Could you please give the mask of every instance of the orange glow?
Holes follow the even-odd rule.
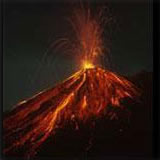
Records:
[[[82,105],[82,109],[86,109],[85,108],[87,105],[86,96],[84,96]]]
[[[91,63],[87,61],[84,61],[82,67],[84,69],[89,69],[94,68],[94,65]]]

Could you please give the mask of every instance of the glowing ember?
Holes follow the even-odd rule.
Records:
[[[94,117],[106,116],[112,119],[119,117],[113,110],[111,112],[109,105],[114,108],[125,109],[125,108],[120,101],[126,97],[134,98],[138,94],[133,84],[124,78],[106,70],[96,67],[96,65],[99,55],[103,53],[103,48],[101,36],[102,32],[101,23],[103,21],[92,16],[90,10],[82,10],[80,9],[75,12],[71,22],[76,33],[77,41],[75,41],[72,52],[77,53],[81,56],[82,64],[82,69],[63,82],[51,89],[39,93],[31,98],[21,102],[16,106],[4,120],[3,124],[4,130],[4,138],[6,143],[4,152],[10,152],[15,148],[24,147],[27,152],[27,155],[30,156],[34,154],[36,150],[50,135],[55,133],[56,129],[64,125],[66,121],[80,121],[85,122],[91,118]],[[102,14],[98,14],[99,19]]]

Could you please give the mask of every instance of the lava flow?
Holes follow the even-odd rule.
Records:
[[[74,52],[78,52],[82,53],[82,66],[80,70],[63,82],[58,84],[53,88],[43,91],[32,97],[26,100],[21,102],[8,114],[4,120],[3,124],[4,130],[4,138],[6,142],[4,152],[6,153],[11,151],[16,148],[24,147],[27,151],[27,155],[31,156],[35,153],[38,148],[50,135],[55,133],[56,129],[62,126],[67,121],[81,121],[85,123],[88,120],[93,117],[107,116],[112,119],[115,118],[119,118],[116,112],[109,110],[110,106],[116,109],[117,108],[122,110],[127,108],[121,104],[121,100],[127,97],[134,98],[136,97],[138,93],[133,84],[124,78],[108,70],[105,70],[95,65],[98,56],[102,51],[102,41],[100,38],[102,33],[102,29],[100,27],[96,18],[92,17],[90,11],[84,12],[79,10],[75,16],[77,20],[73,21],[78,39],[78,43],[75,48]]]

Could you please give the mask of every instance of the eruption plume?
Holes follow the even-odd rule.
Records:
[[[78,42],[73,44],[76,44],[71,48],[75,48],[73,51],[81,58],[84,64],[83,67],[87,66],[87,69],[90,65],[92,67],[98,60],[98,59],[103,52],[102,38],[101,36],[103,32],[103,27],[100,26],[103,24],[102,14],[101,14],[103,10],[96,16],[91,15],[91,12],[89,8],[86,9],[81,9],[75,10],[73,15],[74,15],[71,19],[71,23],[75,32],[77,41]]]
[[[72,44],[72,52],[78,55],[81,60],[81,69],[63,82],[58,84],[53,88],[41,92],[34,96],[19,103],[5,118],[3,123],[5,146],[4,152],[7,153],[16,148],[24,147],[27,151],[27,155],[31,156],[35,153],[37,149],[50,135],[54,135],[57,129],[65,124],[66,121],[83,121],[84,123],[93,117],[107,116],[112,119],[115,118],[119,118],[115,110],[120,109],[122,110],[127,108],[121,104],[121,100],[127,97],[134,98],[137,96],[138,92],[133,84],[124,78],[108,70],[104,70],[96,65],[99,64],[99,58],[102,54],[104,50],[101,37],[103,32],[102,23],[103,21],[101,12],[95,17],[91,15],[90,9],[83,9],[75,10],[71,22],[77,39]],[[115,109],[111,110],[110,106]]]

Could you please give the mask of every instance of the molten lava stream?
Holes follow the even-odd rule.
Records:
[[[110,71],[106,71],[100,68],[93,68],[89,69],[84,69],[76,73],[70,78],[62,83],[53,88],[46,91],[40,93],[30,99],[26,100],[21,103],[11,112],[9,116],[4,119],[4,129],[5,133],[4,135],[5,141],[10,142],[6,145],[5,152],[9,152],[11,150],[15,147],[20,147],[26,145],[28,150],[28,154],[30,155],[34,154],[35,150],[41,145],[52,132],[55,132],[55,129],[64,124],[66,120],[72,120],[73,117],[80,120],[85,122],[85,121],[94,116],[99,116],[105,113],[107,117],[108,116],[112,117],[112,113],[106,112],[108,110],[107,106],[111,105],[114,107],[125,107],[120,105],[120,100],[126,97],[130,97],[132,98],[137,95],[137,93],[133,85],[128,81],[121,77],[116,75]]]

